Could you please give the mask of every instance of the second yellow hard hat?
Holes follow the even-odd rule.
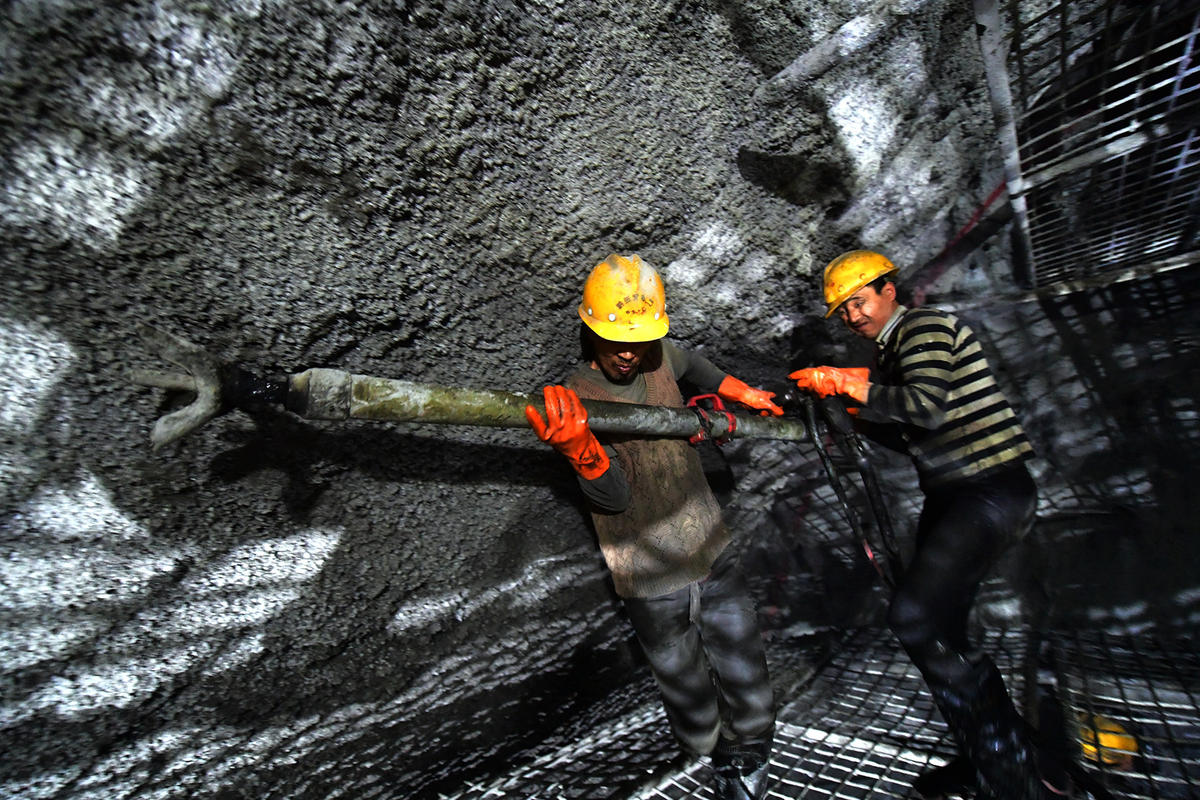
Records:
[[[854,250],[841,254],[829,263],[824,272],[824,298],[827,305],[826,318],[830,317],[844,301],[877,278],[899,271],[888,258],[876,252],[867,250]]]

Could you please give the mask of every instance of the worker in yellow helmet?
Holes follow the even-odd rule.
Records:
[[[855,424],[865,435],[907,450],[915,463],[925,500],[918,522],[915,551],[896,588],[889,610],[889,625],[922,674],[958,745],[960,756],[945,767],[919,777],[914,785],[922,796],[933,798],[977,788],[981,796],[1011,800],[1037,800],[1057,796],[1059,790],[1042,780],[1035,753],[994,662],[967,640],[967,619],[980,583],[1001,553],[1030,530],[1038,493],[1026,465],[1033,448],[998,384],[973,330],[953,315],[933,309],[904,307],[897,298],[897,268],[881,253],[857,249],[834,258],[824,271],[825,318],[836,315],[850,331],[877,344],[874,368],[817,366],[790,373],[799,387],[823,397],[842,396],[859,408]]]
[[[636,256],[611,255],[592,269],[578,307],[584,361],[564,386],[545,386],[545,419],[530,405],[525,412],[536,434],[567,457],[589,502],[599,543],[615,585],[657,680],[673,732],[687,752],[712,756],[714,790],[719,800],[761,800],[767,792],[768,762],[775,722],[774,703],[756,613],[718,505],[708,485],[697,453],[685,439],[617,437],[603,442],[589,429],[581,398],[677,407],[685,405],[677,382],[683,378],[699,389],[768,414],[783,414],[772,393],[754,389],[701,357],[666,340],[669,324],[664,287],[659,272]]]

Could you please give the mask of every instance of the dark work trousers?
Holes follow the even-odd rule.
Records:
[[[889,611],[889,624],[925,680],[962,753],[974,766],[982,795],[1005,800],[1022,800],[1046,797],[1035,765],[1033,748],[1025,738],[1024,728],[994,662],[967,641],[968,616],[980,584],[1001,554],[1029,530],[1036,506],[1036,488],[1024,464],[927,492],[919,522],[915,554],[897,589]]]
[[[666,595],[645,599],[625,598],[624,603],[638,639],[653,669],[673,731],[685,749],[700,756],[715,751],[735,752],[749,762],[767,760],[775,723],[774,703],[755,607],[740,569],[735,549],[730,546],[716,559],[707,577]]]

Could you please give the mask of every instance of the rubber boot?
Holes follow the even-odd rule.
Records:
[[[770,742],[736,746],[721,740],[712,754],[713,777],[712,785],[716,800],[763,800],[767,794]]]
[[[913,787],[924,800],[941,800],[949,796],[974,795],[977,789],[976,770],[968,759],[959,755],[948,763],[920,774],[913,782]]]
[[[1034,749],[1024,735],[1024,724],[1013,706],[998,669],[989,661],[984,661],[975,668],[969,679],[954,687],[931,687],[931,692],[961,751],[976,769],[980,794],[1007,800],[1047,800],[1052,796],[1040,779]]]

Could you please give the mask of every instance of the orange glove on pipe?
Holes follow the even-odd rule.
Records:
[[[772,402],[775,393],[753,388],[731,375],[727,375],[718,388],[717,393],[724,400],[739,402],[753,409],[761,411],[763,416],[769,413],[778,416],[784,413],[782,408]]]
[[[799,388],[810,391],[821,397],[828,397],[832,395],[846,395],[865,405],[867,402],[870,384],[868,368],[841,368],[824,366],[800,369],[789,374],[789,378],[795,380]]]
[[[588,480],[598,478],[607,471],[610,463],[609,457],[587,424],[587,412],[575,391],[563,386],[549,385],[543,389],[546,417],[544,421],[535,406],[527,405],[524,410],[527,419],[538,438],[549,444],[565,456],[579,475]]]

